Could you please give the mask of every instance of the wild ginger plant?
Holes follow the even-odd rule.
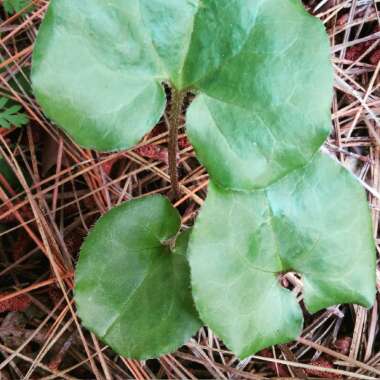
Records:
[[[369,307],[375,297],[375,252],[370,218],[364,190],[351,174],[319,150],[331,130],[330,109],[333,79],[328,40],[322,24],[306,12],[298,0],[52,0],[39,32],[34,52],[32,77],[35,94],[45,113],[82,146],[100,151],[116,151],[133,147],[161,118],[167,105],[164,84],[171,89],[169,109],[169,170],[174,193],[180,192],[176,170],[177,136],[184,97],[190,92],[196,96],[186,111],[186,131],[200,161],[207,169],[211,179],[207,198],[192,230],[180,233],[180,216],[165,197],[153,196],[127,202],[102,216],[82,246],[76,273],[75,300],[82,323],[120,354],[137,359],[147,359],[173,351],[188,340],[204,322],[242,359],[269,345],[288,342],[300,334],[303,322],[302,312],[294,294],[281,286],[279,276],[292,270],[302,276],[304,306],[312,313],[338,303],[356,303]]]

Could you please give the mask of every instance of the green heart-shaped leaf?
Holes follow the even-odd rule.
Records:
[[[190,289],[190,273],[185,253],[187,246],[188,233],[180,235],[178,247],[171,249],[172,241],[180,227],[180,216],[165,197],[151,196],[143,199],[130,201],[111,210],[99,220],[87,238],[81,250],[76,272],[75,298],[78,309],[78,314],[87,328],[94,332],[117,352],[130,358],[145,359],[159,356],[173,351],[186,342],[201,325],[194,307]]]
[[[303,277],[305,305],[311,313],[325,307],[340,303],[358,303],[368,307],[373,303],[375,292],[375,250],[373,242],[371,223],[363,189],[348,172],[328,157],[318,154],[309,165],[292,173],[265,190],[242,192],[224,190],[212,183],[204,206],[198,218],[191,237],[189,248],[189,257],[192,270],[193,295],[201,317],[240,357],[246,357],[269,345],[286,342],[298,336],[302,326],[302,313],[296,302],[295,296],[280,286],[278,277],[281,272],[298,271]]]
[[[154,126],[163,113],[166,101],[162,86],[164,82],[179,90],[199,93],[189,112],[189,134],[201,160],[207,167],[213,179],[227,188],[250,189],[265,186],[297,167],[304,165],[316,151],[328,134],[332,79],[328,41],[321,23],[306,13],[299,0],[164,0],[52,0],[47,14],[39,32],[34,52],[32,78],[36,95],[45,112],[71,135],[80,145],[101,150],[116,150],[133,146]]]
[[[267,0],[259,2],[257,14],[249,38],[238,54],[228,61],[218,70],[200,81],[196,87],[206,94],[198,97],[192,104],[187,115],[187,130],[199,158],[207,168],[212,178],[225,188],[250,190],[265,187],[290,171],[307,163],[325,140],[330,130],[330,109],[332,93],[332,68],[329,58],[330,50],[327,36],[321,23],[316,19],[307,14],[298,0]]]

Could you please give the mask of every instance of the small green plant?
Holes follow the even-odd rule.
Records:
[[[34,53],[32,77],[36,97],[47,114],[82,146],[103,151],[114,151],[133,147],[161,118],[166,107],[165,83],[170,87],[169,165],[174,194],[179,192],[176,169],[177,133],[185,95],[191,92],[196,96],[186,112],[186,130],[200,160],[211,177],[208,196],[192,231],[179,234],[180,217],[165,198],[157,196],[127,202],[101,217],[82,247],[76,273],[75,299],[82,322],[120,354],[139,359],[155,357],[172,351],[188,340],[200,325],[199,318],[213,329],[239,357],[244,358],[267,346],[292,340],[300,334],[303,320],[296,296],[281,286],[280,276],[292,270],[303,276],[305,306],[311,313],[334,304],[350,302],[371,306],[375,293],[375,253],[368,207],[363,189],[347,171],[318,150],[329,134],[332,78],[328,39],[321,23],[306,13],[299,0],[108,0],[53,0],[38,35]]]
[[[27,115],[23,112],[21,112],[22,107],[18,104],[8,104],[11,103],[8,99],[4,97],[0,97],[0,127],[2,128],[21,127],[29,122]]]
[[[8,15],[11,15],[19,12],[31,3],[31,0],[3,0],[3,5],[4,9]]]

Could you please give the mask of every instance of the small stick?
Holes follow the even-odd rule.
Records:
[[[179,127],[180,119],[184,97],[184,93],[173,88],[172,93],[171,107],[170,112],[168,129],[169,129],[168,159],[169,163],[169,173],[171,181],[172,190],[175,198],[178,198],[179,194],[178,174],[177,169],[178,140],[178,131]]]

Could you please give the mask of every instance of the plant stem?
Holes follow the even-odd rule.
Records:
[[[178,175],[177,168],[178,141],[178,131],[180,122],[180,118],[184,96],[184,93],[173,88],[172,91],[171,107],[170,112],[168,129],[169,129],[168,159],[169,163],[169,174],[170,176],[172,189],[175,197],[178,197],[179,193]]]

